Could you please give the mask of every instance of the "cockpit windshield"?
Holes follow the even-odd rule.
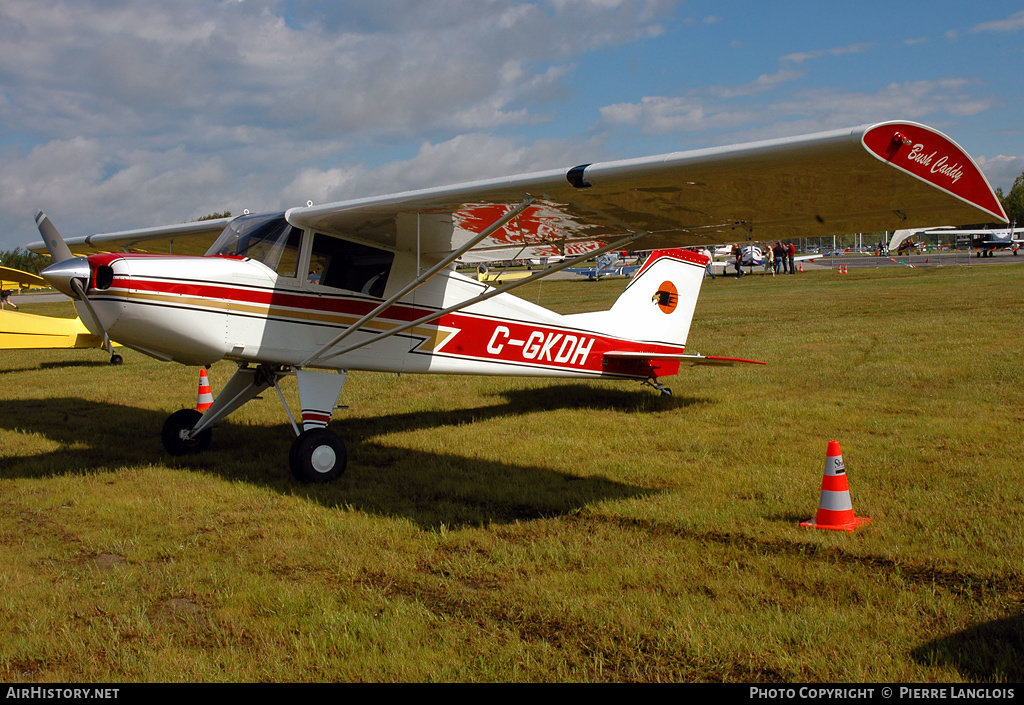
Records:
[[[259,261],[277,272],[280,276],[295,277],[297,273],[298,253],[303,231],[292,226],[285,220],[283,212],[269,215],[253,215],[236,218],[225,229],[206,253],[208,255],[226,255],[243,256]]]

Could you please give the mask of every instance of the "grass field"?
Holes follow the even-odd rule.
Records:
[[[297,486],[286,468],[292,432],[275,394],[248,405],[215,430],[210,451],[181,461],[164,455],[158,431],[169,412],[195,404],[198,370],[154,361],[128,350],[123,367],[111,368],[98,350],[0,352],[0,681],[609,681],[1008,682],[1024,680],[1024,491],[1019,475],[1024,417],[1024,268],[1011,265],[827,272],[708,281],[688,341],[693,352],[766,360],[769,366],[682,369],[669,399],[633,383],[351,374],[332,426],[349,444],[347,475],[330,487]],[[841,441],[855,512],[873,521],[852,534],[801,528],[816,511],[827,442]],[[550,281],[524,289],[523,297],[564,312],[606,307],[625,282]],[[228,380],[232,367],[221,363],[209,371],[215,392]],[[25,305],[28,312],[69,313],[67,305]]]

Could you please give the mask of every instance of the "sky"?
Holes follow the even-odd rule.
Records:
[[[1024,167],[1024,11],[1019,2],[735,2],[688,0],[199,0],[0,0],[0,251],[39,240],[33,217],[42,208],[66,237],[185,222],[216,212],[261,212],[580,164],[804,134],[892,119],[916,120],[948,134],[974,157],[994,187],[1008,191]]]

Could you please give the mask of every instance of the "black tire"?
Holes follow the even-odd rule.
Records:
[[[344,473],[347,465],[347,452],[343,441],[333,432],[325,428],[315,428],[303,432],[294,441],[289,456],[290,469],[294,477],[300,482],[321,484],[333,481]]]
[[[198,421],[202,417],[201,413],[193,409],[182,409],[170,415],[163,426],[161,439],[165,450],[170,454],[176,456],[199,453],[205,450],[209,446],[212,434],[211,428],[206,429],[193,438],[186,440],[181,437],[181,432],[193,428]]]
[[[118,354],[114,354],[111,356],[110,363],[112,365],[119,365],[123,364],[123,357]]]

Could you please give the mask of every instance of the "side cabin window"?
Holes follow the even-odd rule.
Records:
[[[299,252],[303,231],[288,224],[283,213],[270,215],[259,215],[243,216],[235,219],[228,225],[208,251],[206,255],[231,255],[248,257],[258,261],[276,271],[280,277],[296,277],[297,273]]]
[[[310,259],[308,279],[311,283],[361,293],[382,299],[394,257],[394,253],[338,238],[316,233],[314,236]]]

